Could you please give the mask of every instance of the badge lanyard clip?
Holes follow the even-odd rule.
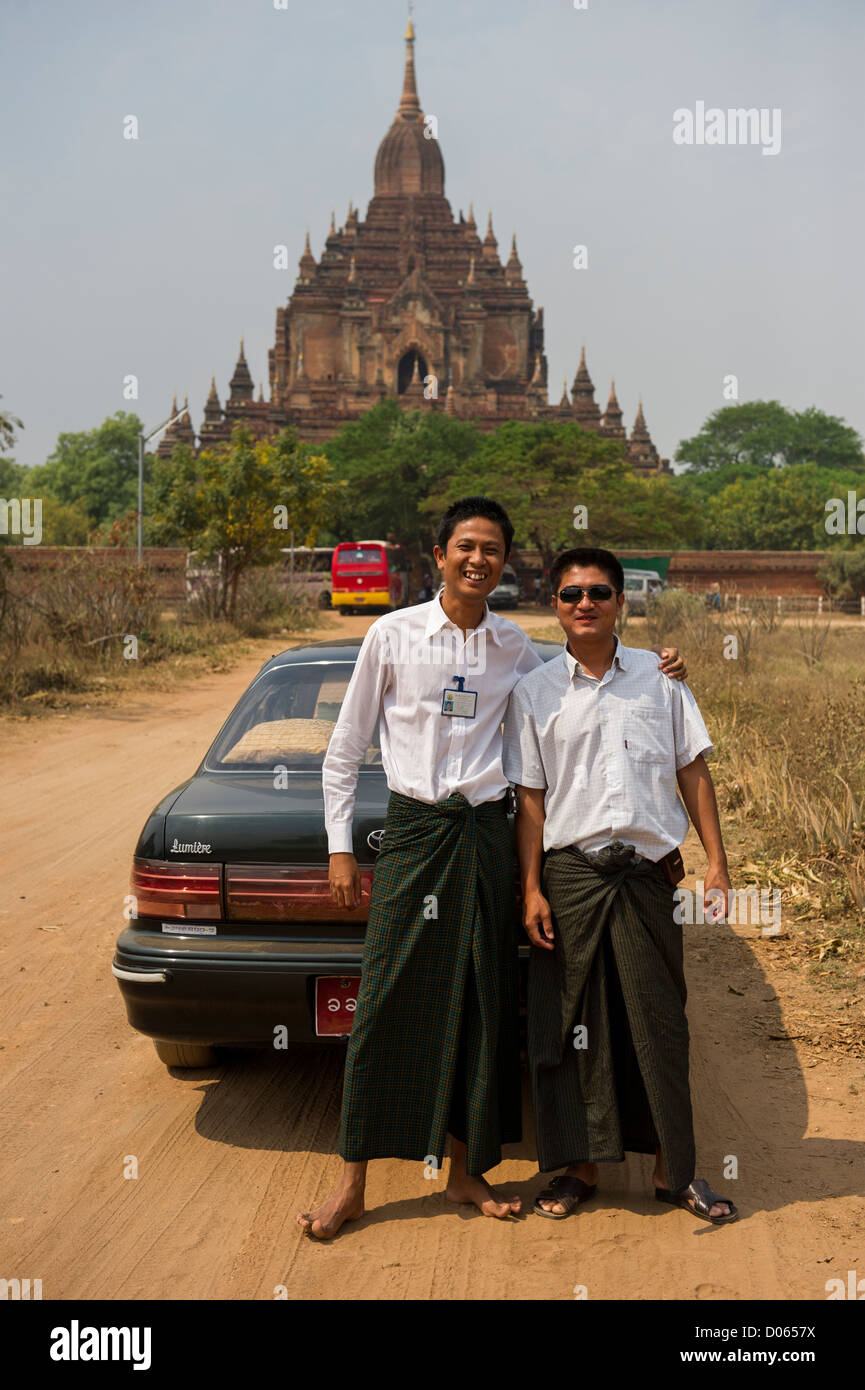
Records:
[[[441,713],[449,717],[457,717],[474,718],[476,714],[478,692],[464,689],[466,677],[452,676],[456,689],[445,688],[442,693],[442,702]]]

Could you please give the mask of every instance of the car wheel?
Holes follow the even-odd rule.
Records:
[[[180,1044],[162,1040],[154,1040],[154,1045],[159,1058],[167,1067],[195,1068],[213,1065],[217,1059],[216,1050],[213,1046],[184,1043]]]
[[[331,607],[331,597],[329,592],[323,592],[319,595],[317,607],[322,610],[329,610]]]

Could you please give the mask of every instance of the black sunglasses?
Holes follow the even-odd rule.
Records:
[[[559,600],[569,603],[579,603],[585,595],[593,602],[609,600],[615,592],[611,586],[604,584],[594,584],[585,589],[578,585],[569,585],[561,589],[556,596]]]

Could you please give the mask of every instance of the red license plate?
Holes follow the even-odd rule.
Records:
[[[337,977],[315,977],[315,1020],[317,1036],[346,1036],[351,1032],[360,984],[360,976],[341,976]]]

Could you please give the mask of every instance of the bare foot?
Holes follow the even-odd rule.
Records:
[[[519,1213],[521,1209],[521,1201],[520,1197],[505,1198],[493,1188],[484,1178],[463,1174],[449,1177],[445,1195],[447,1199],[456,1203],[475,1204],[484,1215],[502,1219]]]
[[[567,1167],[564,1176],[579,1178],[590,1186],[596,1185],[598,1178],[597,1164],[592,1163],[581,1163]],[[565,1213],[565,1208],[560,1202],[552,1200],[543,1200],[538,1203],[543,1210],[555,1213]]]
[[[328,1239],[335,1236],[345,1221],[359,1219],[364,1213],[364,1194],[363,1189],[341,1187],[332,1197],[315,1210],[297,1215],[297,1222],[307,1233],[319,1239]]]

